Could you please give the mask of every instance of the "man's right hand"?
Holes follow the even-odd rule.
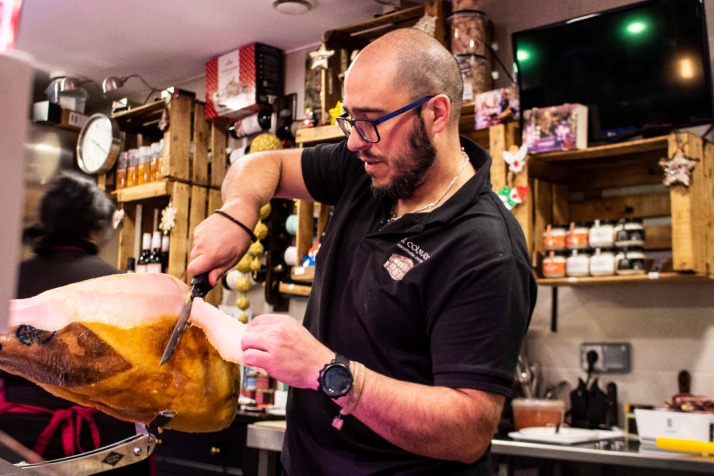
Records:
[[[226,218],[217,214],[213,214],[197,226],[194,231],[193,247],[190,253],[187,271],[189,275],[194,276],[209,271],[209,282],[214,286],[221,277],[234,266],[247,251],[251,242],[250,236],[241,228]],[[247,226],[252,229],[257,222],[258,216],[258,211],[249,211],[245,208],[241,209],[242,213],[239,215],[228,207],[223,206],[223,210]],[[234,211],[239,207],[232,207]]]

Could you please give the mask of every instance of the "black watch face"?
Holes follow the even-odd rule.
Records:
[[[333,396],[343,396],[347,394],[351,388],[352,384],[352,377],[350,371],[342,365],[334,365],[327,369],[324,375],[324,388]]]

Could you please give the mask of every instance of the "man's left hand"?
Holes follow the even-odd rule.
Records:
[[[272,377],[295,388],[308,388],[317,389],[318,384],[317,380],[320,370],[334,359],[335,354],[322,344],[291,316],[270,314],[265,314],[252,319],[247,328],[242,338],[241,345],[243,351],[244,365],[263,369]]]

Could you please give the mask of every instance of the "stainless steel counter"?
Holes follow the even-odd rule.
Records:
[[[647,450],[641,449],[638,444],[625,445],[621,450],[595,448],[598,445],[561,446],[557,445],[494,439],[491,448],[492,454],[502,455],[610,465],[708,473],[714,473],[714,457],[708,457]],[[261,450],[259,475],[268,475],[269,452],[281,452],[285,430],[285,421],[274,421],[257,423],[248,426],[247,437],[247,446]],[[265,467],[265,472],[260,471]]]

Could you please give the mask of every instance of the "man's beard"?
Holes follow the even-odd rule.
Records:
[[[394,160],[395,173],[389,184],[383,187],[378,187],[372,184],[370,189],[376,198],[389,198],[395,200],[409,198],[417,187],[422,184],[426,174],[436,160],[437,151],[429,139],[424,123],[420,115],[417,115],[418,123],[410,132],[408,138],[409,149],[406,153],[399,156]],[[364,157],[370,157],[364,153]]]

